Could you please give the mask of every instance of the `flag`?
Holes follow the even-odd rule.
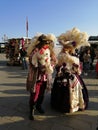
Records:
[[[26,18],[26,37],[28,37],[28,18]]]
[[[26,18],[26,31],[28,31],[28,18]]]

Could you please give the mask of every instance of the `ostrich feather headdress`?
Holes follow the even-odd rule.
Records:
[[[88,41],[88,34],[85,32],[80,32],[80,30],[79,29],[74,27],[73,29],[61,34],[61,35],[57,37],[59,38],[57,38],[59,43],[65,47],[68,46],[74,47],[72,48],[75,49],[77,48],[77,49],[83,46],[90,46],[89,42]]]

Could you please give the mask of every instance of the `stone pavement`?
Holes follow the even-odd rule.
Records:
[[[27,73],[27,71],[22,70],[21,67],[12,66],[8,66],[6,65],[7,61],[4,54],[0,54],[0,130],[22,130],[20,129],[27,130],[96,130],[96,128],[98,125],[98,79],[96,79],[95,71],[91,71],[88,76],[84,77],[83,75],[83,78],[87,86],[89,94],[89,100],[90,100],[88,109],[82,112],[76,112],[72,114],[64,114],[54,111],[50,106],[50,93],[48,92],[45,93],[45,99],[43,105],[44,109],[45,107],[46,113],[43,115],[38,114],[40,113],[35,112],[35,119],[34,121],[30,121],[28,118],[29,112],[28,102],[29,98],[29,94],[26,90],[25,85]]]

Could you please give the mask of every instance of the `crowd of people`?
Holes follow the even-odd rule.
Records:
[[[9,58],[7,65],[15,65],[20,64],[20,60],[23,69],[27,69],[28,73],[26,81],[26,90],[29,91],[30,95],[29,100],[29,118],[30,120],[34,120],[34,113],[36,109],[39,113],[44,114],[45,112],[42,106],[43,101],[44,99],[45,91],[47,90],[51,91],[51,95],[50,102],[51,107],[56,110],[65,113],[72,113],[78,111],[82,111],[88,108],[89,98],[88,91],[85,83],[81,75],[83,75],[82,74],[86,76],[89,74],[89,70],[94,70],[95,68],[97,79],[98,77],[98,55],[95,51],[93,47],[89,44],[88,40],[88,36],[86,32],[82,32],[77,28],[71,28],[73,29],[66,31],[68,32],[63,33],[57,37],[53,34],[42,34],[42,33],[35,36],[29,41],[30,43],[27,49],[25,49],[24,44],[24,39],[11,39],[9,43],[6,47],[6,58]],[[57,54],[54,49],[55,42],[57,42],[62,46],[60,52]],[[94,61],[96,57],[97,61],[95,66]],[[28,64],[25,58],[28,57]]]
[[[90,59],[89,64],[92,69],[93,67],[93,61],[95,56],[91,59],[91,55],[90,45],[88,42],[88,36],[86,32],[80,32],[80,30],[76,28],[74,28],[60,35],[61,36],[56,37],[52,34],[40,34],[33,37],[29,46],[27,50],[27,55],[29,58],[29,62],[28,73],[26,83],[26,90],[30,92],[29,105],[30,112],[29,114],[29,118],[30,120],[34,120],[34,111],[37,110],[38,112],[43,114],[45,112],[43,108],[42,109],[42,105],[44,98],[44,96],[46,89],[50,90],[51,92],[50,104],[52,108],[61,112],[68,113],[72,113],[80,110],[84,110],[88,108],[89,97],[87,88],[81,76],[82,70],[86,73],[87,69],[84,68],[88,67],[88,59]],[[56,40],[61,44],[62,48],[60,52],[57,56],[54,50],[54,45]],[[84,48],[85,46],[89,48],[89,49],[82,52],[82,47]],[[53,76],[54,72],[55,74],[54,80],[52,80]],[[87,61],[86,57],[88,57]],[[79,49],[79,54],[78,52]]]

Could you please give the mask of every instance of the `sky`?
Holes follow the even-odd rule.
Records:
[[[26,20],[28,17],[28,37],[32,38],[32,37],[38,33],[46,33],[44,34],[52,33],[57,36],[58,36],[62,33],[64,33],[69,30],[73,28],[73,27],[77,27],[80,31],[85,32],[87,32],[89,36],[94,36],[98,35],[98,0],[0,0],[0,41],[1,41],[5,38],[3,37],[12,38],[16,38],[25,37],[27,36],[26,29]]]

